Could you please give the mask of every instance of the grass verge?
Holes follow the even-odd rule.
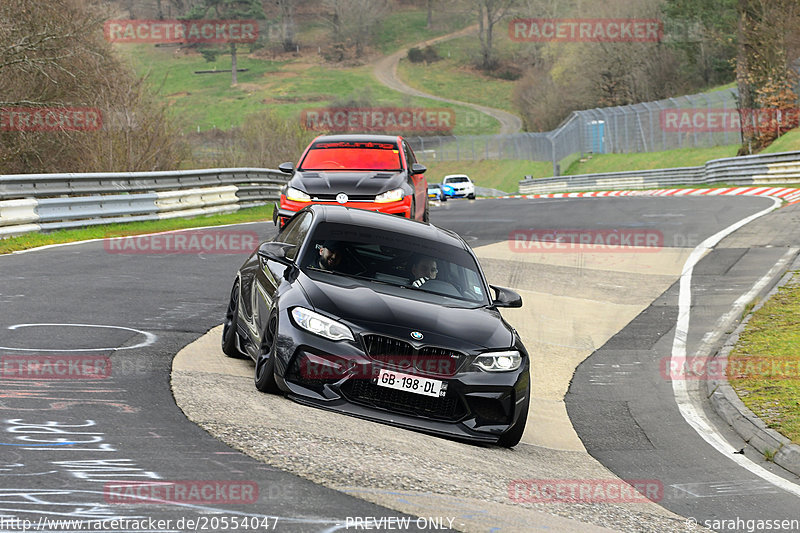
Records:
[[[492,134],[499,132],[499,122],[490,117],[475,121],[475,111],[467,107],[451,105],[422,98],[415,98],[400,94],[378,83],[372,73],[372,66],[340,67],[308,62],[302,58],[283,61],[274,61],[251,57],[241,52],[237,66],[251,70],[239,74],[239,83],[235,88],[230,85],[230,55],[221,55],[211,64],[197,54],[176,55],[174,49],[158,48],[146,45],[135,45],[119,49],[129,57],[139,75],[146,76],[153,89],[169,102],[170,113],[181,123],[185,133],[213,129],[226,130],[242,124],[247,116],[268,108],[285,120],[300,120],[302,111],[338,105],[355,99],[371,106],[438,108],[445,107],[455,110],[455,126],[452,133],[456,135]],[[194,75],[197,70],[221,70],[227,73]]]
[[[400,62],[398,69],[398,75],[408,85],[431,94],[462,101],[500,109],[517,114],[512,98],[515,82],[486,76],[464,67],[460,67],[452,61],[445,59],[426,65],[420,63],[414,64],[405,59]]]
[[[782,287],[753,315],[728,358],[728,378],[731,384],[744,403],[771,428],[784,435],[795,443],[800,444],[800,350],[800,272],[795,272],[791,281]]]
[[[495,75],[484,73],[474,66],[480,54],[480,45],[476,34],[442,42],[433,46],[441,59],[430,64],[412,63],[405,58],[398,67],[398,76],[408,84],[418,89],[440,96],[500,109],[519,115],[513,101],[513,95],[517,82],[512,80],[509,72],[502,72]],[[519,43],[511,41],[507,32],[496,32],[494,44],[497,55],[513,63],[512,59],[516,54],[528,49],[528,43]]]
[[[795,129],[783,135],[760,153],[776,153],[800,150],[800,129]]]
[[[739,145],[728,145],[708,148],[689,148],[647,153],[613,154],[596,154],[574,162],[570,165],[564,174],[569,175],[637,170],[700,166],[710,160],[735,156]]]
[[[32,233],[4,239],[0,239],[0,254],[53,244],[138,234],[154,233],[173,230],[207,226],[212,226],[259,221],[272,221],[273,205],[269,204],[240,210],[234,213],[213,215],[189,218],[134,222],[122,224],[97,225],[78,229],[62,230],[46,233]]]
[[[463,173],[469,175],[473,182],[478,186],[496,189],[514,194],[518,191],[518,182],[526,175],[532,175],[537,178],[552,175],[552,163],[544,162],[520,160],[482,160],[480,161],[459,161],[425,162],[428,170],[425,175],[429,183],[440,183],[446,174]]]
[[[561,168],[566,170],[563,175],[567,175],[694,166],[702,166],[707,160],[735,156],[738,146],[722,146],[702,149],[681,149],[662,152],[623,154],[598,154],[580,159],[574,157],[561,162]],[[464,173],[470,176],[477,185],[514,193],[518,192],[518,182],[527,175],[537,178],[551,177],[553,173],[552,163],[548,162],[520,160],[484,160],[476,161],[457,161],[426,162],[429,171],[426,175],[429,182],[440,182],[444,175],[454,173]],[[726,185],[716,184],[709,186],[717,187]]]
[[[409,9],[392,12],[382,23],[376,37],[376,44],[380,51],[387,55],[405,46],[413,45],[436,37],[457,31],[473,23],[469,14],[464,12],[449,13],[445,16],[438,14],[432,28],[427,28],[427,14],[426,10]]]

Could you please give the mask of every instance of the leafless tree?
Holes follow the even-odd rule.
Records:
[[[246,116],[242,126],[225,131],[204,132],[198,135],[213,143],[215,147],[223,149],[212,161],[198,161],[194,164],[221,167],[256,166],[266,168],[276,168],[281,163],[295,160],[308,144],[319,132],[310,131],[303,128],[300,121],[288,121],[279,117],[273,112],[267,110]]]
[[[110,45],[102,37],[103,14],[91,11],[89,0],[51,0],[47,2],[32,2],[28,0],[2,0],[0,9],[0,108],[39,108],[88,107],[99,111],[103,118],[129,116],[130,121],[106,120],[100,131],[76,131],[64,126],[55,131],[20,131],[12,127],[0,132],[0,173],[136,170],[174,169],[183,157],[182,146],[177,130],[167,116],[166,105],[155,100],[123,65],[114,58]]]
[[[375,31],[388,13],[390,4],[389,0],[323,0],[323,8],[325,15],[325,19],[331,28],[333,40],[336,44],[354,45],[356,57],[362,57],[366,46],[372,39]]]
[[[738,0],[737,11],[739,15],[737,65],[736,72],[740,107],[743,111],[742,122],[743,145],[739,154],[749,153],[766,146],[790,127],[796,128],[797,124],[779,124],[776,117],[774,127],[753,127],[749,114],[753,109],[764,108],[794,113],[798,97],[796,88],[798,79],[797,63],[800,58],[800,4],[795,0]]]
[[[494,55],[494,31],[495,25],[503,19],[512,7],[516,5],[519,0],[473,0],[474,8],[477,14],[479,30],[479,38],[481,46],[481,51],[480,68],[488,70],[494,67],[496,63]]]
[[[664,43],[650,42],[582,42],[578,43],[535,43],[537,54],[532,56],[533,64],[529,73],[519,82],[515,92],[515,101],[526,122],[526,127],[538,130],[546,130],[554,127],[573,110],[607,106],[623,105],[664,98],[689,92],[693,89],[681,74],[682,66],[674,49]],[[657,0],[609,0],[605,5],[592,7],[592,17],[619,18],[623,13],[630,18],[658,18],[659,4]],[[567,12],[550,0],[529,0],[523,9],[534,9],[524,15],[570,18],[582,14],[576,10],[583,7],[576,2]]]
[[[285,52],[294,51],[297,45],[295,39],[295,26],[294,17],[297,0],[275,0],[279,11],[281,39],[283,46]]]

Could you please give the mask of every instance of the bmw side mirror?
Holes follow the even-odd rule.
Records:
[[[257,253],[260,258],[275,261],[285,265],[289,265],[293,262],[286,256],[290,251],[295,249],[297,246],[293,244],[270,241],[261,244],[258,249]]]
[[[294,171],[294,163],[292,162],[284,162],[278,166],[278,169],[282,172],[288,174],[292,174]]]
[[[421,174],[426,173],[427,169],[424,165],[417,163],[413,163],[411,169],[411,174]]]
[[[495,291],[496,295],[492,302],[494,307],[498,307],[517,308],[522,307],[522,299],[520,295],[511,289],[497,286],[491,285],[489,287]]]

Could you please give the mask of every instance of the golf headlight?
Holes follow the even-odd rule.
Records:
[[[404,191],[400,188],[391,190],[376,196],[374,201],[377,203],[384,203],[398,201],[402,200],[404,196]]]
[[[310,202],[311,198],[308,194],[295,188],[291,187],[287,187],[285,195],[288,200],[303,202]]]
[[[335,341],[342,340],[354,340],[352,333],[348,327],[338,322],[313,311],[301,307],[297,307],[292,309],[291,313],[294,320],[299,327],[309,332]]]
[[[513,351],[492,352],[481,354],[476,357],[473,364],[485,371],[496,372],[512,371],[517,369],[521,366],[522,357],[518,351],[512,350]]]

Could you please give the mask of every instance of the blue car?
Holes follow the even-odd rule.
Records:
[[[452,186],[444,184],[429,184],[427,190],[429,199],[436,199],[440,201],[446,201],[449,196],[454,196],[454,190]]]

